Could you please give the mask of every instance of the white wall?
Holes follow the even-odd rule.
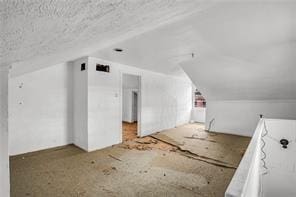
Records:
[[[72,142],[72,101],[72,69],[71,64],[64,63],[49,67],[44,69],[14,77],[9,79],[9,154],[14,155],[68,144]],[[13,74],[14,70],[11,71]]]
[[[154,132],[170,128],[186,123],[190,120],[190,116],[192,107],[192,89],[191,82],[181,79],[162,75],[147,73],[143,73],[141,77],[142,89],[141,87],[142,95],[142,102],[141,119],[142,131],[141,135],[148,135]]]
[[[97,60],[93,58],[89,58],[88,61],[88,150],[90,151],[103,148],[111,145],[116,144],[121,142],[121,96],[120,98],[121,90],[121,76],[119,70],[111,64],[110,73],[96,71],[96,64],[103,62]]]
[[[192,112],[192,119],[194,122],[205,123],[206,119],[206,108],[200,107],[193,107]]]
[[[178,125],[181,125],[189,122],[191,114],[192,104],[192,84],[190,80],[157,73],[128,66],[117,63],[102,60],[95,58],[89,58],[94,63],[107,64],[111,66],[111,72],[111,76],[116,81],[116,76],[121,77],[120,73],[124,73],[137,75],[141,77],[140,86],[140,91],[138,96],[141,98],[139,104],[141,112],[138,122],[140,123],[140,135],[143,136],[165,129],[172,128]],[[119,80],[120,86],[119,84],[117,92],[114,84],[110,92],[112,98],[116,92],[121,93],[121,80]],[[121,114],[119,119],[113,118],[112,121],[104,121],[105,127],[108,127],[108,124],[116,124],[116,122],[121,122]],[[107,110],[98,112],[108,117],[108,111],[117,111],[116,105],[110,105],[115,107],[113,107]],[[109,106],[109,103],[114,103],[113,99],[106,99],[105,104]],[[112,72],[116,72],[117,74],[112,75]],[[116,132],[120,132],[120,137],[121,135],[121,129]],[[102,128],[97,127],[97,131]],[[105,76],[109,76],[107,72]],[[101,81],[101,85],[105,82]],[[122,96],[120,93],[120,101]]]
[[[80,79],[76,79],[75,72],[81,73],[80,68],[80,61],[75,68],[76,63],[74,61],[74,94],[87,94],[87,97],[82,96],[87,99],[87,108],[84,100],[82,102],[74,101],[74,122],[80,121],[79,125],[74,125],[74,142],[77,136],[86,139],[85,149],[89,151],[99,149],[122,142],[122,73],[132,74],[140,76],[141,80],[138,95],[140,99],[139,106],[141,106],[141,112],[139,118],[139,134],[142,136],[165,129],[171,128],[189,122],[192,105],[192,90],[191,81],[166,75],[140,69],[112,62],[105,61],[100,59],[88,57],[87,84],[83,82],[81,87],[77,87],[76,82],[80,82]],[[110,73],[100,72],[96,71],[96,64],[106,64],[110,65]],[[75,120],[76,112],[85,117]],[[79,88],[85,88],[89,92],[80,91]],[[73,100],[79,100],[75,95]],[[80,129],[80,124],[88,124],[81,127]],[[87,123],[84,122],[87,118]]]
[[[296,119],[296,100],[281,100],[279,101],[207,101],[207,107],[206,128],[208,129],[210,121],[215,117],[215,121],[213,122],[211,130],[214,131],[234,134],[248,136],[252,136],[259,118],[259,115],[262,114],[267,118],[290,119]]]
[[[122,77],[122,85],[124,89],[139,89],[139,76],[128,74],[123,74]]]
[[[132,91],[131,89],[127,89],[123,88],[122,91],[122,120],[125,122],[127,122],[131,123],[135,120],[133,120],[132,111],[132,106],[133,102],[132,97]]]
[[[9,165],[8,144],[8,68],[4,68],[0,67],[0,196],[3,197],[9,197],[10,189],[9,190],[10,185],[9,180]]]
[[[88,150],[88,126],[87,122],[88,114],[88,107],[87,109],[88,103],[88,91],[87,87],[88,79],[88,59],[85,57],[77,60],[73,61],[73,112],[73,140],[74,144],[85,150]],[[86,68],[85,69],[87,70],[81,71],[81,64],[85,63]]]
[[[33,72],[20,75],[13,75],[9,82],[9,151],[10,155],[19,154],[73,143],[82,148],[88,151],[99,149],[122,142],[122,72],[141,76],[141,91],[138,96],[143,99],[138,103],[142,108],[139,120],[141,126],[140,131],[141,136],[147,135],[160,130],[171,128],[186,123],[190,120],[190,116],[192,104],[191,96],[191,82],[187,79],[183,79],[139,69],[94,58],[81,58],[70,63],[57,65]],[[97,63],[110,65],[110,73],[98,72],[95,67]],[[80,69],[81,63],[86,63],[86,71],[81,71]]]

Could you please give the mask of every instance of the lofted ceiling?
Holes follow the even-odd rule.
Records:
[[[95,53],[92,55],[102,58],[160,72],[182,76],[186,73],[208,100],[234,100],[249,99],[253,100],[270,99],[296,99],[296,1],[224,1],[171,24],[168,24],[106,48]],[[118,53],[111,49],[116,48],[122,48],[124,52]]]
[[[174,0],[79,0],[75,1],[71,0],[4,0],[0,2],[0,15],[1,19],[0,40],[1,44],[0,55],[0,66],[12,64],[20,70],[24,71],[37,68],[41,65],[43,66],[70,60],[88,55],[93,52],[117,42],[154,28],[160,25],[176,20],[196,11],[204,9],[210,5],[209,1],[203,0],[188,0],[184,1]]]

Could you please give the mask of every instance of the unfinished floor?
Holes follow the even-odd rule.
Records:
[[[102,150],[87,153],[72,145],[16,156],[10,158],[11,172],[11,197],[31,196],[38,197],[72,197],[133,196],[201,196],[222,197],[249,142],[250,138],[230,135],[211,133],[205,132],[203,124],[190,124],[164,131],[151,136],[124,141],[123,144],[116,145]]]
[[[127,141],[133,140],[133,139],[137,138],[138,134],[137,136],[137,122],[131,123],[126,122],[122,122],[122,127],[123,133],[122,137],[124,142]]]

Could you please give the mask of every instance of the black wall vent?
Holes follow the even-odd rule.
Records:
[[[97,64],[96,67],[96,71],[106,72],[110,72],[110,66],[109,65],[105,65]]]
[[[83,63],[81,65],[81,71],[85,70],[86,69],[86,65],[87,64]]]

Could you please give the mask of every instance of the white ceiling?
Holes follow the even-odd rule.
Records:
[[[98,57],[164,73],[179,75],[183,75],[182,67],[196,85],[208,99],[232,100],[243,99],[296,99],[296,5],[296,1],[242,1],[238,2],[223,2],[171,24],[166,25],[101,50],[91,55]],[[124,52],[120,53],[112,51],[114,47],[122,48]]]
[[[1,20],[0,49],[0,65],[13,65],[17,74],[31,71],[40,67],[71,60],[83,56],[89,55],[138,67],[183,77],[185,71],[207,99],[233,100],[240,99],[296,99],[296,43],[296,0],[290,0],[247,0],[243,1],[173,0],[129,0],[125,1],[113,0],[91,1],[79,0],[74,2],[70,0],[38,0],[34,1],[5,1],[1,1],[0,12]],[[123,48],[123,53],[114,52],[113,48]]]
[[[209,1],[203,0],[194,1],[194,0],[181,1],[177,0],[74,0],[33,0],[25,1],[18,0],[14,1],[0,1],[0,9],[1,29],[0,40],[1,44],[0,57],[0,66],[12,64],[23,72],[39,68],[40,65],[44,66],[71,60],[88,55],[93,52],[117,42],[154,28],[160,25],[176,20],[196,11],[201,10],[210,5]]]

